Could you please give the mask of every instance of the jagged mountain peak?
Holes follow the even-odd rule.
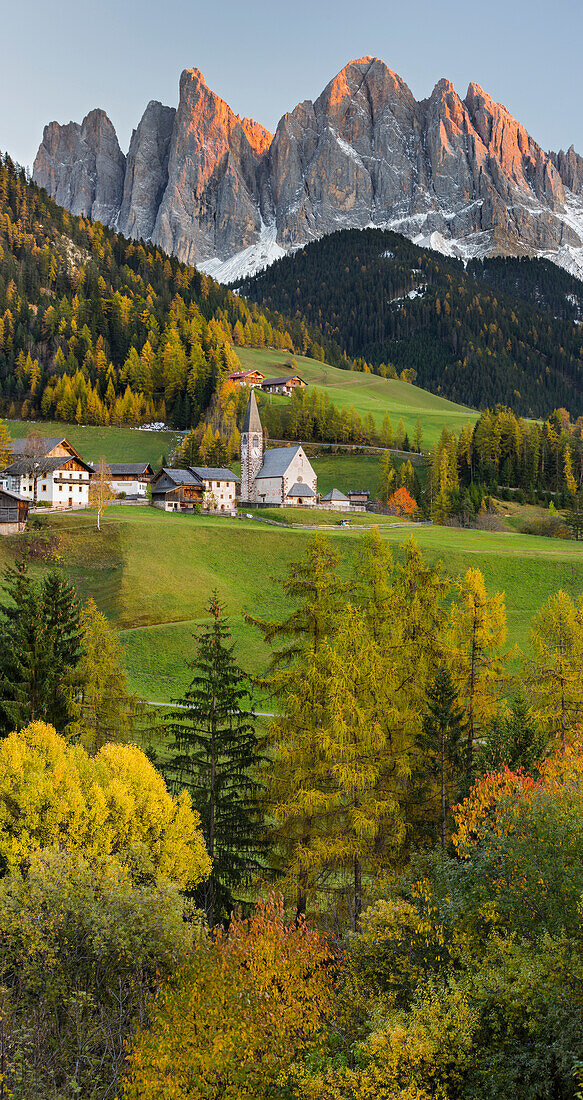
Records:
[[[381,59],[370,54],[347,62],[314,101],[304,100],[280,119],[274,136],[256,120],[241,117],[209,86],[196,66],[181,73],[177,110],[152,101],[133,134],[126,164],[109,118],[97,108],[80,123],[46,126],[34,167],[34,178],[68,209],[102,219],[131,236],[142,236],[219,277],[236,277],[239,270],[247,273],[290,249],[337,229],[376,225],[397,230],[415,241],[461,257],[499,254],[546,255],[575,273],[583,273],[583,159],[572,149],[546,154],[506,106],[495,101],[479,84],[471,81],[463,100],[446,76],[439,80],[428,98],[417,101],[405,81]]]

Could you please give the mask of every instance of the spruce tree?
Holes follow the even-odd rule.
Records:
[[[0,606],[0,733],[7,734],[36,720],[48,721],[61,733],[69,719],[69,677],[79,658],[79,605],[73,588],[55,573],[51,573],[39,584],[30,577],[26,562],[22,560],[3,573],[3,587],[9,601]]]
[[[175,789],[187,788],[200,815],[208,853],[212,860],[212,871],[209,878],[200,888],[197,896],[211,926],[219,919],[228,918],[235,902],[234,891],[247,882],[258,865],[262,847],[258,806],[259,784],[252,776],[257,760],[257,742],[249,711],[245,706],[251,700],[244,675],[235,661],[229,627],[223,615],[224,608],[214,591],[206,609],[211,621],[200,628],[194,658],[189,664],[193,677],[183,696],[174,701],[181,709],[173,711],[167,728],[172,735],[169,759],[164,770]]]
[[[460,796],[464,769],[464,741],[465,725],[463,712],[458,703],[457,693],[450,672],[441,666],[427,692],[426,707],[421,734],[415,739],[421,758],[417,771],[426,792],[437,779],[439,786],[439,825],[442,848],[446,846],[446,826],[450,807]]]

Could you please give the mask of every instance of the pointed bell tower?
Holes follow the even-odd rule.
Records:
[[[253,483],[263,464],[263,431],[258,410],[254,389],[251,390],[241,430],[241,501],[254,501]]]

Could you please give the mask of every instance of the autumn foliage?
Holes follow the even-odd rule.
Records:
[[[387,507],[389,511],[395,515],[415,515],[418,511],[417,503],[405,487],[401,487],[390,496],[387,502]]]
[[[79,745],[70,745],[50,726],[38,721],[0,741],[0,861],[9,871],[23,865],[34,853],[52,846],[64,847],[91,860],[110,856],[134,870],[134,874],[169,879],[180,887],[196,885],[211,869],[199,826],[199,819],[186,792],[172,798],[163,780],[138,747],[106,743],[93,758]]]
[[[276,1096],[276,1087],[283,1082],[298,1054],[308,1052],[322,1031],[332,999],[331,953],[324,939],[302,921],[286,925],[282,900],[273,898],[260,902],[251,920],[233,919],[228,929],[203,940],[170,989],[159,999],[151,1029],[139,1032],[129,1059],[128,1081],[123,1094],[127,1100],[191,1100],[240,1100],[245,1097],[257,1099]]]

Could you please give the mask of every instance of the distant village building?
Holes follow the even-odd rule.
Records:
[[[370,490],[349,490],[347,495],[351,506],[352,505],[363,507],[367,505],[370,497]]]
[[[29,506],[29,501],[4,488],[0,488],[0,534],[13,534],[24,530],[28,516]]]
[[[29,452],[30,444],[27,438],[12,440],[13,461],[2,473],[3,483],[6,489],[20,497],[33,502],[35,495],[35,480],[37,501],[57,509],[73,509],[87,507],[89,503],[89,485],[92,469],[65,438],[43,438],[38,452],[34,457],[34,464]]]
[[[273,505],[294,505],[311,506],[317,504],[317,476],[301,445],[263,450],[263,431],[254,391],[250,395],[241,431],[241,501],[250,503]]]
[[[337,489],[333,489],[322,498],[321,504],[327,504],[331,509],[344,511],[348,511],[351,506],[349,498]]]
[[[125,493],[127,497],[145,497],[147,493],[147,488],[153,476],[154,471],[149,463],[139,462],[141,463],[107,463],[112,475],[111,484],[113,491],[118,494]],[[96,470],[95,463],[91,469]]]
[[[261,386],[264,380],[264,375],[260,372],[256,370],[248,370],[230,373],[227,377],[227,380],[232,382],[237,388]]]
[[[306,389],[307,383],[298,375],[287,375],[282,377],[269,379],[265,379],[261,386],[262,390],[267,393],[278,393],[290,396],[294,389],[301,388]]]
[[[164,467],[151,478],[152,504],[167,511],[192,512],[198,507],[206,511],[219,512],[232,512],[236,507],[236,500],[238,480],[235,474],[227,468],[213,468],[191,467],[179,469]]]

